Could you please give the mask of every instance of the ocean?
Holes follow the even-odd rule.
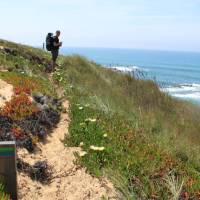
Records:
[[[194,102],[200,105],[200,53],[190,52],[178,52],[146,50],[119,49],[95,48],[71,48],[62,48],[61,53],[67,55],[75,54],[79,54],[88,58],[106,67],[114,68],[120,71],[127,73],[135,73],[145,75],[143,76],[147,78],[156,80],[160,87],[162,91],[166,92],[175,97]]]

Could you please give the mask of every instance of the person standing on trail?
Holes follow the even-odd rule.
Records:
[[[53,43],[51,51],[52,57],[52,71],[55,70],[56,65],[56,61],[59,53],[59,49],[62,45],[62,42],[59,41],[59,39],[61,32],[58,30],[57,29],[55,36],[53,38]]]

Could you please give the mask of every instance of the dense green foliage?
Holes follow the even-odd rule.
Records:
[[[65,96],[70,102],[70,115],[71,119],[70,130],[70,137],[66,138],[66,144],[72,146],[80,146],[85,151],[81,156],[77,155],[79,164],[86,166],[89,172],[97,176],[105,175],[112,180],[125,199],[179,199],[199,199],[200,191],[200,147],[199,143],[200,139],[200,109],[190,103],[177,100],[159,91],[158,86],[153,81],[147,80],[143,80],[106,69],[77,55],[65,57],[61,56],[59,60],[59,66],[53,74],[53,82],[64,91]],[[24,72],[24,76],[32,76],[45,81],[48,83],[48,76],[43,72],[46,65],[49,61],[49,55],[40,50],[3,41],[0,41],[0,45],[15,49],[17,51],[16,55],[6,55],[0,52],[0,65],[9,68],[16,73]],[[42,62],[38,66],[38,59],[33,60],[27,59],[27,55],[33,55],[39,57]]]

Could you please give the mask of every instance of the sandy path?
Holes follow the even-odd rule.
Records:
[[[0,79],[0,107],[3,107],[5,104],[5,102],[10,100],[13,94],[13,86]]]
[[[61,141],[65,136],[68,132],[69,119],[67,113],[62,113],[60,122],[57,127],[50,136],[48,136],[46,144],[40,144],[39,146],[40,150],[36,153],[31,155],[24,149],[18,150],[18,154],[23,160],[32,164],[39,160],[47,160],[49,165],[51,165],[53,169],[53,174],[54,178],[49,185],[43,185],[38,182],[33,181],[23,173],[18,173],[19,199],[26,200],[90,200],[99,200],[103,196],[109,199],[116,199],[116,193],[111,183],[106,180],[101,180],[97,179],[86,173],[85,169],[78,167],[73,163],[75,159],[74,154],[75,151],[80,151],[80,148],[73,148],[65,147]],[[69,106],[66,100],[63,105],[67,111]]]

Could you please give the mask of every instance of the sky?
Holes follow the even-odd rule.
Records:
[[[44,42],[47,32],[54,32],[58,29],[62,31],[61,39],[64,46],[91,47],[120,48],[147,49],[175,50],[190,51],[200,51],[200,0],[109,0],[7,0],[5,1],[1,0],[0,23],[0,38],[10,40],[21,43],[39,46]]]

